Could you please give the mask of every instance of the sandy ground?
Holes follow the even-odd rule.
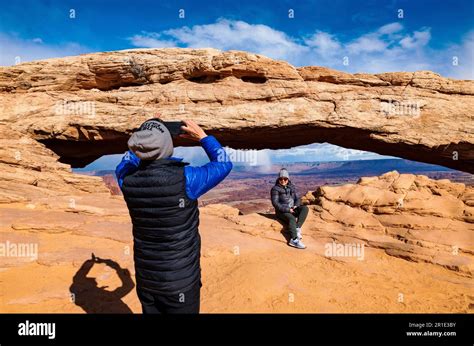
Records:
[[[202,238],[202,287],[201,312],[206,313],[264,312],[313,313],[391,312],[473,312],[474,299],[472,278],[433,264],[417,263],[390,256],[380,249],[366,248],[363,262],[353,258],[336,259],[325,257],[322,248],[327,239],[317,237],[315,217],[310,216],[304,228],[304,240],[308,248],[304,250],[290,249],[279,230],[268,229],[248,231],[228,218],[202,209],[200,230]],[[141,313],[141,309],[133,283],[133,256],[131,249],[130,225],[127,221],[127,215],[102,217],[99,222],[95,216],[68,214],[61,229],[45,231],[26,229],[17,224],[14,236],[3,228],[0,237],[12,241],[39,242],[40,255],[37,261],[15,259],[14,263],[4,259],[0,274],[0,312],[125,312]],[[101,258],[114,260],[121,268],[127,268],[131,274],[122,281],[116,271],[106,264],[96,264],[75,283],[76,296],[71,296],[70,288],[81,267],[92,253]],[[40,211],[43,218],[49,211],[9,209],[2,208],[3,216],[31,218]],[[71,224],[85,218],[94,231],[89,231],[81,224],[80,231]],[[259,221],[263,216],[254,214],[246,217]]]

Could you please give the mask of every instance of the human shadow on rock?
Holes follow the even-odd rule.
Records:
[[[120,267],[118,263],[110,259],[102,259],[92,254],[92,258],[84,262],[73,278],[73,281],[70,287],[70,291],[73,302],[87,313],[134,313],[122,300],[128,293],[132,291],[135,286],[128,269]],[[115,270],[121,281],[122,285],[111,292],[105,289],[109,286],[98,287],[96,278],[86,277],[94,265],[99,263],[103,263]]]

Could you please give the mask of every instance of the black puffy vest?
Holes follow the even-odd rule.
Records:
[[[199,213],[197,200],[192,200],[186,197],[184,167],[188,163],[164,159],[150,161],[141,161],[137,171],[125,177],[123,182],[122,191],[129,210],[133,226],[134,246],[134,255],[137,289],[157,294],[175,294],[185,291],[201,279],[200,260],[200,236],[198,232],[199,220]]]

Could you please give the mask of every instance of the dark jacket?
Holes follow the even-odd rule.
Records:
[[[275,211],[283,213],[290,212],[290,208],[295,206],[299,206],[301,202],[300,201],[297,195],[295,185],[289,180],[287,185],[285,187],[280,184],[279,185],[278,178],[271,190],[271,198],[272,204],[275,209]]]
[[[177,159],[160,159],[152,161],[134,161],[130,164],[130,157],[124,159],[117,169],[117,176],[122,180],[121,187],[132,220],[134,241],[134,254],[137,289],[156,294],[178,294],[187,290],[200,281],[200,237],[198,232],[199,216],[197,197],[222,181],[232,168],[232,164],[215,138],[209,136],[200,141],[212,162],[200,167],[191,167]]]
[[[186,193],[189,198],[196,199],[214,187],[224,179],[229,174],[232,169],[233,165],[229,157],[224,149],[214,136],[209,135],[199,141],[208,156],[210,160],[210,162],[200,167],[196,167],[188,165],[184,167],[184,172],[186,180]],[[137,170],[141,160],[131,151],[127,151],[115,171],[119,186],[122,187],[123,179],[129,174]],[[182,161],[182,158],[171,157],[168,160]]]
[[[184,163],[160,158],[159,160],[141,162],[138,170],[124,178],[122,188],[123,194],[133,223],[134,255],[137,289],[157,294],[173,294],[183,292],[197,282],[200,278],[200,237],[198,232],[199,216],[197,201],[187,198],[185,190]]]

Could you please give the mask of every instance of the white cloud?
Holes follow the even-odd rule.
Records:
[[[474,31],[467,34],[462,44],[459,49],[459,54],[458,58],[460,58],[459,64],[457,66],[451,65],[453,68],[457,68],[457,70],[454,74],[454,77],[459,76],[456,78],[463,78],[467,76],[470,79],[474,79]],[[451,61],[453,61],[453,57],[451,57]]]
[[[387,49],[388,43],[375,34],[369,34],[360,37],[350,43],[346,46],[350,54],[354,54],[356,55],[364,53],[382,52]]]
[[[256,158],[254,152],[251,156],[258,166],[258,170],[262,173],[271,168],[271,164],[277,162],[304,162],[308,161],[313,162],[336,161],[357,160],[368,160],[394,158],[389,156],[383,156],[376,153],[368,152],[352,149],[348,149],[327,143],[315,143],[307,145],[287,149],[282,149],[274,150],[266,149],[256,151]],[[202,165],[210,161],[201,147],[175,147],[173,156],[184,158],[184,161],[189,162],[193,165]],[[246,157],[241,151],[234,151],[234,165],[252,165],[248,162],[242,162],[237,159]]]
[[[261,24],[253,24],[225,19],[220,19],[214,23],[189,27],[185,26],[156,33],[143,32],[128,39],[136,47],[168,47],[173,46],[199,48],[211,47],[223,50],[243,50],[265,55],[272,58],[285,60],[297,66],[315,65],[328,67],[353,73],[358,72],[379,73],[384,72],[430,70],[449,77],[469,79],[473,79],[472,66],[472,35],[460,45],[449,46],[450,52],[441,49],[435,50],[428,47],[432,37],[430,28],[422,28],[409,32],[398,22],[389,23],[352,39],[345,40],[335,34],[318,30],[311,34],[300,38],[292,37],[283,32]],[[451,64],[453,50],[464,64],[456,69]],[[344,57],[349,57],[349,65],[343,65]]]
[[[173,156],[176,157],[183,158],[183,160],[190,163],[191,165],[198,166],[206,164],[209,160],[203,148],[201,147],[194,146],[192,147],[175,147],[173,152]]]
[[[269,155],[272,162],[287,161],[292,162],[315,161],[332,161],[355,160],[364,160],[392,158],[393,157],[379,155],[379,154],[352,149],[348,149],[327,143],[314,143],[308,145],[300,146],[289,149],[269,150]]]
[[[219,19],[216,23],[201,25],[196,25],[190,28],[186,26],[180,28],[167,30],[157,33],[143,32],[128,38],[133,45],[140,47],[154,48],[176,46],[196,48],[205,48],[210,47],[225,50],[231,50],[229,49],[251,51],[277,59],[286,59],[297,56],[309,51],[309,47],[300,44],[287,35],[283,32],[275,30],[265,25],[257,24],[251,24],[241,21],[235,21],[224,19]]]
[[[318,162],[337,161],[366,160],[385,159],[392,158],[396,159],[396,157],[384,156],[375,153],[345,148],[327,143],[316,143],[289,149],[282,149],[274,150],[266,149],[256,151],[256,157],[251,155],[252,162],[241,162],[237,158],[245,158],[245,154],[234,152],[232,159],[234,166],[248,166],[255,167],[256,171],[260,173],[269,173],[273,172],[272,164],[280,162]],[[209,159],[202,147],[192,146],[194,147],[178,147],[174,148],[173,156],[181,158],[193,166],[201,166],[209,162]],[[124,154],[114,154],[112,155],[105,155],[83,168],[73,170],[79,172],[95,170],[113,170],[118,165]]]
[[[160,48],[175,47],[177,43],[173,40],[161,40],[159,34],[153,33],[143,32],[140,34],[138,34],[131,37],[129,39],[134,46],[154,48]]]
[[[404,28],[403,27],[400,23],[396,22],[392,23],[390,23],[383,26],[378,29],[377,32],[382,35],[390,35],[400,31]]]
[[[312,36],[304,40],[305,44],[312,48],[320,55],[332,55],[340,51],[342,47],[341,43],[332,35],[328,33],[320,31],[316,31]]]
[[[91,51],[88,48],[73,42],[59,45],[49,45],[44,43],[42,39],[38,37],[31,39],[24,39],[14,36],[0,33],[0,66],[8,66],[13,65],[18,62],[24,62],[43,59],[52,58],[82,54]]]
[[[413,48],[420,48],[426,46],[429,42],[431,38],[431,36],[430,29],[426,29],[422,31],[415,31],[412,35],[408,35],[403,38],[400,42],[401,47],[410,49]]]

